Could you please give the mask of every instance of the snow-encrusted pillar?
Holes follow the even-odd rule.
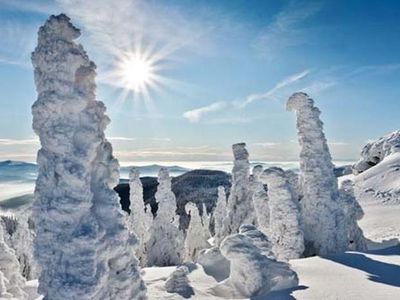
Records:
[[[296,112],[297,119],[298,139],[301,147],[300,158],[300,174],[299,183],[302,196],[301,203],[304,222],[304,230],[305,238],[308,243],[306,247],[307,254],[315,254],[324,256],[339,252],[344,251],[346,247],[344,229],[337,225],[343,213],[338,204],[339,193],[337,180],[334,174],[334,167],[325,136],[323,132],[323,124],[320,119],[320,110],[314,106],[314,102],[307,94],[299,92],[292,95],[287,102],[287,110]]]
[[[204,229],[204,225],[198,209],[195,203],[188,202],[185,207],[187,214],[190,215],[190,221],[189,226],[186,233],[185,246],[185,261],[196,261],[197,256],[200,250],[204,249],[209,248],[210,244],[208,243],[209,235],[206,235],[206,231]],[[207,213],[204,210],[203,215]]]
[[[140,171],[136,168],[132,168],[129,175],[130,197],[130,214],[128,220],[128,227],[132,232],[136,234],[139,244],[136,250],[136,255],[140,262],[141,266],[146,266],[146,244],[150,236],[149,232],[150,232],[151,225],[153,220],[153,216],[150,210],[146,210],[145,208],[143,196],[143,187],[140,178]]]
[[[257,223],[258,229],[262,231],[265,235],[269,233],[270,214],[269,201],[267,192],[264,186],[263,182],[261,182],[260,177],[263,171],[263,167],[261,165],[257,165],[252,169],[252,174],[251,183],[253,195],[252,197]]]
[[[234,158],[234,164],[232,172],[232,185],[227,205],[228,213],[224,221],[223,228],[223,237],[239,232],[239,227],[243,224],[255,224],[255,216],[252,198],[252,191],[250,187],[249,173],[250,171],[249,154],[245,147],[246,147],[246,143],[236,143],[232,147]]]
[[[213,212],[214,226],[214,233],[215,231],[214,238],[215,244],[219,244],[222,241],[223,237],[223,221],[227,214],[227,199],[226,195],[225,188],[224,186],[219,186],[218,189],[218,196],[216,206]]]
[[[147,252],[148,266],[166,266],[177,265],[181,263],[184,252],[184,243],[183,232],[179,228],[179,223],[178,216],[176,213],[177,205],[175,196],[171,188],[171,179],[167,168],[161,168],[158,175],[158,185],[155,197],[158,204],[158,209],[151,228],[150,238],[147,244]]]
[[[303,254],[304,250],[304,236],[301,228],[299,202],[293,198],[293,196],[290,185],[285,175],[285,171],[280,168],[272,167],[265,170],[261,176],[262,181],[268,185],[268,194],[270,210],[270,225],[271,239],[273,243],[273,250],[278,260],[285,261],[292,259],[300,258]]]
[[[105,139],[104,131],[110,120],[105,114],[105,105],[95,99],[95,64],[91,61],[81,45],[73,41],[80,36],[80,31],[72,25],[69,18],[62,14],[57,16],[51,16],[39,30],[37,47],[32,55],[35,81],[38,97],[32,107],[33,119],[33,129],[40,139],[41,145],[37,158],[39,170],[35,192],[35,200],[33,206],[33,218],[36,225],[35,255],[41,268],[41,274],[39,280],[39,292],[44,295],[44,299],[145,299],[145,288],[132,250],[136,240],[129,233],[125,225],[118,195],[113,190],[119,179],[118,161],[112,156],[112,145]]]

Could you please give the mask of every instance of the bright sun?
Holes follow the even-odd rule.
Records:
[[[121,71],[125,84],[131,89],[137,92],[139,92],[144,89],[146,85],[150,84],[152,79],[153,73],[151,62],[137,55],[133,55],[128,57],[123,61],[121,63]]]

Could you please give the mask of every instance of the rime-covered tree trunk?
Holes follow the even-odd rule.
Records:
[[[25,293],[23,289],[26,283],[25,280],[20,273],[20,265],[15,255],[15,252],[5,243],[4,239],[4,235],[3,228],[0,222],[0,296],[5,297],[13,296],[9,298],[19,299],[23,300],[28,298],[27,294]]]
[[[138,239],[138,246],[136,250],[136,255],[140,262],[141,266],[146,266],[147,261],[146,248],[146,244],[150,236],[149,231],[150,233],[151,225],[153,220],[153,216],[150,210],[146,210],[145,208],[143,196],[143,187],[140,178],[140,174],[138,169],[132,168],[129,175],[130,197],[130,214],[128,220],[128,229],[135,233]]]
[[[295,93],[289,98],[286,109],[296,111],[297,121],[298,137],[301,148],[300,157],[300,188],[302,195],[301,204],[304,223],[304,231],[306,242],[306,254],[310,255],[315,254],[324,256],[346,250],[345,233],[345,229],[340,226],[340,219],[344,214],[338,203],[339,194],[337,180],[334,174],[334,168],[331,157],[323,130],[323,124],[320,119],[320,110],[314,106],[314,102],[306,93]]]
[[[111,144],[105,138],[104,131],[110,120],[105,114],[105,105],[95,99],[95,65],[88,57],[82,46],[73,41],[80,36],[80,31],[71,24],[68,17],[62,14],[58,16],[51,16],[39,30],[38,44],[32,55],[32,60],[38,97],[32,107],[33,119],[33,129],[40,138],[41,146],[37,158],[39,172],[36,184],[33,216],[36,226],[35,255],[41,268],[39,283],[39,292],[47,299],[145,299],[145,289],[133,251],[135,240],[129,233],[125,225],[118,195],[113,190],[119,179],[118,161],[113,157]]]
[[[223,186],[219,186],[218,189],[218,196],[216,206],[213,212],[214,226],[214,244],[218,244],[222,241],[223,237],[223,223],[225,216],[226,218],[227,210],[227,200],[226,196],[225,189]]]
[[[227,214],[223,222],[222,238],[231,234],[239,232],[239,227],[243,224],[255,224],[256,220],[252,197],[252,191],[250,187],[249,175],[250,165],[248,158],[249,154],[245,147],[246,143],[239,143],[232,146],[234,158],[234,166],[232,172],[232,186],[227,205]]]
[[[263,167],[260,165],[258,165],[253,168],[251,179],[251,184],[253,192],[253,198],[252,196],[257,223],[258,228],[265,234],[269,234],[270,220],[270,212],[268,195],[263,183],[260,179],[260,177],[263,171]]]
[[[206,241],[209,239],[209,235],[206,235],[206,230],[205,232],[204,226],[197,207],[194,203],[190,202],[186,204],[185,209],[187,213],[190,217],[190,221],[189,226],[186,233],[185,246],[185,261],[196,261],[197,256],[200,250],[207,248],[211,245]],[[203,210],[203,216],[205,213]]]
[[[273,250],[278,260],[285,261],[292,259],[300,258],[304,251],[304,236],[300,226],[300,213],[298,200],[293,199],[292,192],[284,171],[280,168],[273,167],[265,170],[261,177],[264,183],[268,184],[268,195],[270,206],[270,226],[271,238],[273,245]]]
[[[158,175],[158,185],[155,197],[158,204],[158,208],[156,216],[153,221],[149,240],[147,244],[147,252],[148,266],[166,266],[177,265],[181,263],[184,253],[184,241],[183,232],[179,228],[179,223],[178,216],[176,213],[177,205],[175,196],[171,189],[171,179],[167,168],[161,168]]]

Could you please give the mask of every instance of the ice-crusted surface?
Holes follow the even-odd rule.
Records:
[[[249,176],[250,166],[249,159],[249,154],[245,147],[246,147],[246,143],[236,143],[232,147],[234,158],[234,164],[232,172],[232,185],[227,205],[227,214],[223,223],[223,238],[231,234],[238,232],[240,225],[245,224],[253,224],[256,222],[255,217],[254,207],[252,199],[252,191],[250,185]]]
[[[296,273],[290,269],[288,264],[270,259],[263,255],[258,247],[254,245],[251,239],[243,234],[233,234],[224,239],[221,244],[221,252],[230,262],[230,274],[228,278],[217,285],[213,289],[216,295],[224,294],[224,296],[231,299],[236,298],[254,297],[260,295],[266,294],[271,291],[294,287],[298,285],[298,278]]]
[[[385,157],[393,153],[400,152],[400,130],[398,130],[365,145],[361,153],[361,158],[358,162],[354,164],[352,168],[354,174],[359,174],[381,162]]]
[[[0,222],[0,296],[6,298],[8,297],[21,300],[27,299],[27,295],[23,289],[26,283],[25,279],[24,279],[20,273],[20,265],[15,255],[15,252],[5,243],[3,229]]]
[[[216,244],[219,244],[223,237],[223,223],[225,216],[226,218],[227,210],[227,199],[225,191],[225,189],[223,186],[219,186],[218,189],[218,196],[216,206],[213,212],[214,226],[214,239]]]
[[[197,261],[204,269],[205,273],[215,278],[219,282],[229,277],[230,269],[230,263],[221,253],[220,249],[217,247],[211,247],[213,248],[205,249],[201,250],[198,256]]]
[[[276,167],[272,167],[265,170],[261,177],[263,182],[268,185],[268,195],[270,206],[270,225],[271,239],[273,243],[273,250],[278,260],[285,261],[301,257],[304,251],[304,235],[301,229],[301,215],[298,201],[294,198],[284,170]]]
[[[144,204],[143,193],[143,188],[142,183],[140,179],[140,174],[138,168],[131,168],[129,176],[130,198],[129,196],[130,204],[130,214],[127,222],[129,230],[135,234],[138,239],[138,245],[136,249],[136,256],[139,260],[141,266],[146,266],[147,262],[146,248],[146,244],[149,239],[150,235],[150,229],[153,221],[153,217],[151,209],[146,209]]]
[[[166,291],[169,293],[175,293],[180,295],[184,298],[190,298],[194,293],[193,289],[190,285],[190,283],[187,275],[189,274],[189,269],[185,266],[180,266],[170,275],[165,284]]]
[[[273,248],[273,244],[263,232],[257,229],[254,225],[244,224],[240,227],[239,232],[249,238],[256,247],[260,250],[262,254],[271,259],[276,259],[276,257],[272,250]]]
[[[337,180],[334,174],[334,167],[325,136],[323,132],[323,124],[320,119],[320,110],[314,106],[314,102],[306,93],[295,93],[289,98],[286,109],[296,111],[297,121],[298,138],[301,149],[300,156],[300,173],[299,184],[302,196],[301,203],[302,212],[304,223],[304,231],[306,242],[306,250],[307,254],[317,254],[323,256],[340,252],[346,250],[346,245],[344,229],[340,227],[343,213],[338,204],[339,193]]]
[[[177,209],[175,196],[171,189],[171,179],[167,168],[161,168],[158,175],[158,185],[155,197],[158,204],[157,214],[153,221],[149,240],[147,244],[148,253],[147,251],[148,266],[164,266],[179,265],[182,261],[184,253],[184,241],[183,232],[179,228],[179,221],[175,210]]]
[[[110,120],[105,114],[105,105],[95,99],[95,65],[88,57],[82,46],[73,41],[81,34],[66,15],[62,14],[57,16],[51,16],[39,30],[37,46],[31,57],[34,68],[34,76],[38,97],[32,107],[33,121],[33,129],[40,139],[41,145],[37,158],[39,170],[35,192],[35,200],[33,206],[33,218],[36,225],[35,255],[42,270],[39,279],[39,292],[47,299],[143,299],[145,295],[145,287],[140,275],[136,259],[132,250],[136,241],[126,228],[118,197],[112,189],[119,181],[118,161],[113,157],[111,144],[105,138],[104,131]]]
[[[265,186],[260,179],[260,177],[263,171],[263,167],[261,165],[257,165],[252,169],[252,174],[250,180],[253,195],[252,197],[255,213],[258,228],[266,234],[269,233],[270,225],[270,212],[269,201],[267,191]]]
[[[204,228],[209,224],[203,224],[202,219],[200,216],[199,211],[195,203],[191,203],[186,204],[186,209],[187,213],[190,217],[190,221],[189,226],[186,233],[185,246],[185,261],[196,261],[196,259],[200,250],[210,247],[208,240],[210,236]]]
[[[364,216],[364,212],[362,208],[356,199],[354,195],[354,183],[350,180],[344,180],[341,184],[339,189],[340,193],[340,204],[344,211],[344,220],[347,236],[348,249],[353,250],[360,251],[364,251],[368,250],[365,237],[364,237],[362,229],[359,226],[357,222],[361,220]]]

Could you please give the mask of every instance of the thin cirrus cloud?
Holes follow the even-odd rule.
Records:
[[[219,111],[227,106],[227,102],[216,102],[209,105],[191,110],[187,111],[183,113],[183,117],[187,119],[189,122],[196,123],[200,121],[206,114],[214,112]]]
[[[266,100],[270,99],[273,100],[277,98],[277,93],[303,80],[310,74],[311,70],[304,70],[304,71],[297,73],[291,75],[281,80],[277,83],[270,89],[262,93],[255,93],[248,95],[245,99],[238,101],[222,102],[215,102],[206,106],[201,107],[187,111],[183,113],[183,117],[192,123],[197,123],[206,117],[206,115],[220,111],[224,109],[234,109],[239,110],[243,109],[250,104],[257,101]],[[247,118],[242,116],[237,118],[231,117],[227,119],[221,118],[215,120],[211,120],[207,123],[215,124],[230,123],[247,123],[252,121],[255,117],[251,117]],[[225,120],[222,122],[219,120]]]
[[[262,30],[253,43],[253,48],[262,56],[270,57],[280,50],[284,49],[304,43],[310,39],[310,35],[306,34],[309,32],[302,25],[302,23],[317,13],[321,8],[321,3],[311,2],[291,1],[289,5],[283,9],[267,27]]]

